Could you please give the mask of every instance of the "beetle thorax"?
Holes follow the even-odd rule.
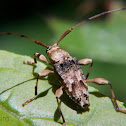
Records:
[[[52,45],[54,46],[49,46],[49,48],[47,50],[47,54],[49,58],[51,63],[53,64],[59,62],[61,62],[70,58],[71,56],[70,57],[69,53],[62,49],[56,44]]]

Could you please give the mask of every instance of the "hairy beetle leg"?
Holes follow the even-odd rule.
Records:
[[[49,64],[49,63],[44,55],[37,53],[35,53],[34,56],[34,62],[27,61],[23,61],[24,64],[32,65],[37,63],[36,57],[37,58],[41,61],[45,63]]]
[[[86,80],[88,78],[90,70],[93,64],[93,60],[92,59],[84,58],[86,59],[82,59],[78,61],[79,65],[84,65],[85,66],[90,64],[90,66],[86,75],[85,78]]]
[[[61,110],[59,101],[58,100],[61,96],[63,93],[63,89],[62,91],[63,86],[62,86],[58,89],[57,89],[55,93],[58,106],[59,111],[61,115],[63,122],[63,126],[65,126],[65,120],[63,114]]]
[[[37,96],[34,96],[32,97],[28,100],[22,104],[22,108],[23,107],[27,104],[31,102],[33,100],[35,100],[33,99]]]
[[[22,105],[23,107],[27,104],[31,102],[36,96],[37,95],[37,91],[38,81],[39,77],[44,77],[49,75],[47,74],[53,73],[55,72],[47,69],[45,70],[44,70],[40,72],[39,73],[37,77],[35,88],[35,97],[34,95],[31,99],[30,97],[30,100],[28,100],[24,103]]]
[[[39,73],[37,77],[37,79],[35,87],[35,95],[37,95],[37,91],[38,81],[39,77],[45,77],[49,75],[47,74],[53,73],[55,72],[47,69],[45,70],[44,70],[40,72]]]
[[[115,96],[113,91],[111,83],[109,81],[102,78],[96,78],[94,79],[90,79],[85,81],[87,82],[94,83],[98,85],[110,85],[111,95],[112,93],[112,98],[114,102],[114,106],[116,111],[120,111],[121,112],[126,113],[126,110],[123,110],[119,109]]]

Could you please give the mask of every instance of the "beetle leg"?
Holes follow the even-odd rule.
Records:
[[[62,91],[63,86],[62,86],[58,89],[57,89],[55,93],[58,106],[59,110],[60,113],[63,121],[63,126],[65,126],[65,120],[61,110],[59,101],[58,100],[61,96],[63,93],[63,89]]]
[[[49,63],[44,55],[37,53],[35,53],[34,56],[34,62],[26,61],[28,62],[23,61],[24,64],[32,65],[36,63],[37,63],[36,57],[41,61],[45,63],[49,64]]]
[[[45,70],[44,70],[40,72],[39,73],[37,77],[37,79],[35,89],[35,95],[37,95],[37,89],[38,81],[39,77],[45,77],[49,75],[47,74],[53,73],[55,72],[47,69]]]
[[[86,59],[82,59],[78,61],[79,65],[84,65],[85,66],[89,64],[90,64],[90,66],[86,75],[85,79],[87,79],[89,75],[90,70],[93,64],[93,60],[92,59],[84,58]]]
[[[94,83],[100,85],[110,85],[111,95],[112,93],[112,98],[114,102],[114,106],[116,110],[116,111],[120,111],[121,112],[126,113],[126,110],[123,110],[119,109],[115,96],[113,91],[111,83],[109,81],[102,78],[96,78],[94,79],[90,79],[85,81],[88,82]]]
[[[60,98],[63,93],[63,89],[62,91],[63,86],[62,86],[56,90],[55,94],[57,98]]]
[[[39,77],[44,77],[51,73],[53,73],[55,72],[47,69],[45,70],[44,70],[40,72],[39,73],[37,77],[35,88],[35,96],[34,96],[29,100],[28,100],[24,103],[21,105],[24,106],[30,102],[35,98],[37,94],[37,90],[38,82]]]

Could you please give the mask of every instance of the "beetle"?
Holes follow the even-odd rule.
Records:
[[[65,125],[65,119],[62,113],[60,106],[59,99],[63,93],[63,88],[71,99],[79,105],[84,109],[90,106],[89,99],[88,85],[87,82],[94,83],[100,85],[110,85],[110,89],[111,91],[112,97],[114,104],[115,110],[121,112],[126,113],[126,110],[121,110],[118,105],[113,91],[111,83],[107,80],[103,78],[88,79],[90,71],[91,68],[93,64],[93,60],[88,58],[82,59],[78,61],[77,59],[72,57],[68,52],[60,48],[59,45],[58,45],[61,40],[67,35],[76,27],[86,22],[87,21],[91,20],[105,14],[111,13],[116,11],[125,10],[126,8],[120,8],[112,10],[106,11],[105,11],[99,14],[93,16],[77,24],[65,32],[64,33],[57,42],[57,43],[51,46],[48,46],[41,42],[33,39],[24,35],[22,35],[14,33],[0,33],[0,34],[15,35],[22,37],[24,37],[31,40],[37,44],[38,44],[48,49],[46,51],[48,57],[49,57],[50,62],[48,62],[45,56],[41,54],[37,53],[34,54],[34,62],[27,61],[27,62],[24,61],[23,63],[25,64],[32,65],[37,63],[36,57],[37,58],[41,61],[52,66],[53,66],[54,70],[53,71],[48,69],[46,69],[38,73],[37,79],[35,87],[35,96],[30,99],[23,104],[21,105],[23,106],[27,104],[33,100],[37,94],[37,90],[38,82],[39,77],[43,77],[47,76],[51,73],[53,73],[58,77],[61,84],[62,84],[60,88],[56,90],[55,94],[59,110],[63,121],[63,125]],[[90,65],[87,73],[85,77],[81,68],[81,65],[87,66],[85,65]]]

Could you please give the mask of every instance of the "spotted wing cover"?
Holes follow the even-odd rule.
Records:
[[[60,78],[60,80],[63,85],[65,90],[70,97],[72,99],[76,102],[82,107],[87,107],[85,106],[89,105],[89,99],[88,86],[86,82],[85,81],[84,77],[83,72],[76,58],[72,58],[72,60],[68,60],[60,64],[54,64],[55,71],[56,71]]]

